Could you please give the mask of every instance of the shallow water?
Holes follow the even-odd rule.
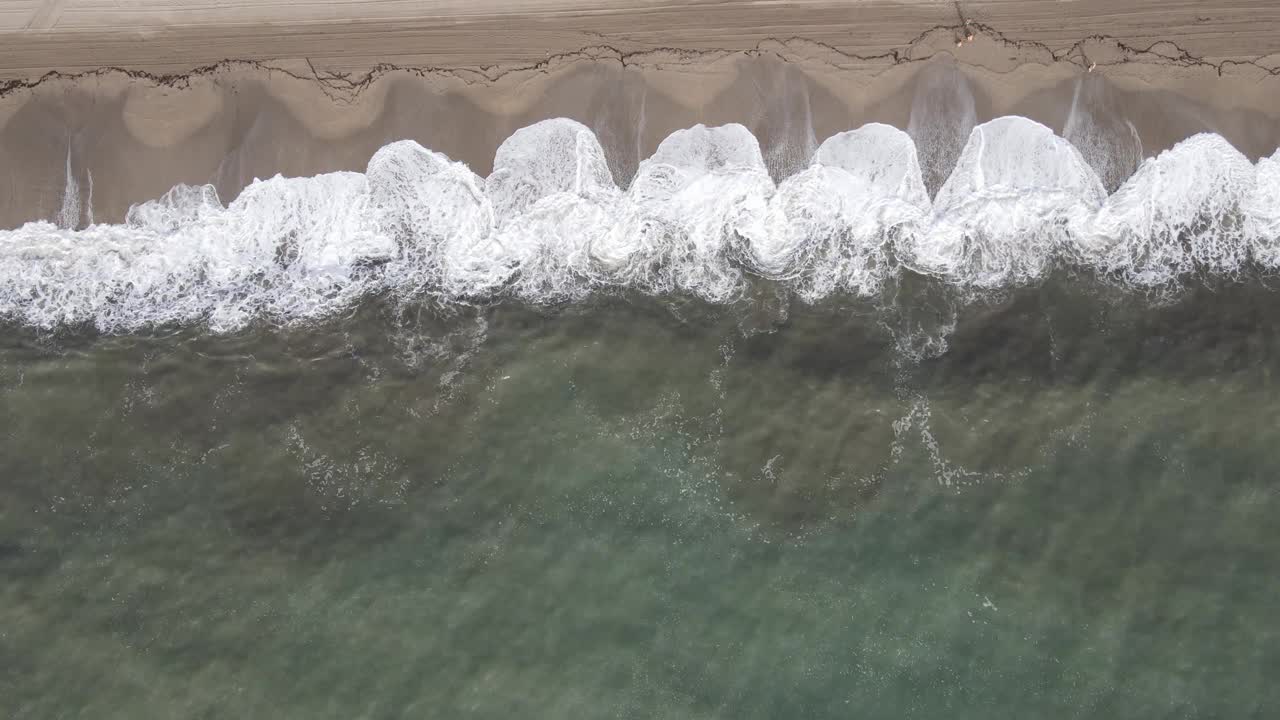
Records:
[[[937,148],[926,145],[925,166],[910,133],[876,122],[829,137],[814,152],[807,167],[775,184],[757,138],[742,125],[696,126],[670,134],[622,190],[597,135],[581,123],[557,117],[517,130],[498,148],[489,177],[409,140],[389,143],[372,156],[365,171],[254,181],[225,207],[213,185],[177,185],[161,197],[130,207],[125,224],[82,222],[81,191],[69,159],[59,223],[35,222],[0,232],[0,319],[47,330],[88,324],[105,333],[123,334],[172,325],[204,325],[217,334],[241,330],[257,321],[306,323],[349,312],[371,296],[459,303],[516,299],[540,306],[584,299],[600,291],[692,296],[718,304],[737,302],[761,277],[812,303],[848,296],[876,298],[909,269],[980,294],[1037,284],[1064,267],[1141,292],[1165,291],[1206,275],[1212,282],[1280,271],[1280,152],[1253,163],[1219,134],[1200,133],[1145,161],[1109,195],[1116,178],[1107,139],[1073,127],[1070,140],[1023,116],[1003,116],[972,128],[941,188],[927,186],[923,167],[937,168]]]
[[[978,302],[908,273],[878,302],[838,300],[807,306],[762,282],[736,304],[606,293],[574,305],[534,308],[512,302],[477,307],[365,302],[343,318],[215,336],[197,328],[112,337],[66,328],[51,334],[9,326],[0,343],[0,691],[9,717],[371,717],[903,717],[1265,717],[1280,701],[1280,529],[1280,413],[1273,376],[1280,350],[1275,292],[1258,281],[1199,284],[1160,301],[1066,275]]]

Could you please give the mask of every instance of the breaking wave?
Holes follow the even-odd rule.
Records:
[[[536,303],[571,301],[609,287],[694,295],[714,303],[739,298],[753,275],[779,282],[811,303],[838,293],[871,298],[908,270],[976,291],[1033,283],[1063,264],[1089,270],[1104,278],[1140,288],[1170,287],[1198,274],[1226,275],[1280,269],[1280,152],[1255,165],[1218,135],[1200,134],[1145,162],[1112,194],[1075,145],[1025,117],[1002,117],[973,128],[951,172],[931,202],[916,144],[899,128],[873,123],[825,140],[802,171],[775,184],[755,137],[741,125],[682,129],[664,140],[625,189],[617,187],[599,139],[585,126],[567,119],[548,120],[517,131],[500,146],[488,178],[410,140],[393,143],[376,152],[365,171],[255,181],[225,206],[211,186],[176,186],[161,198],[131,207],[124,224],[33,223],[0,232],[0,318],[43,329],[84,323],[112,333],[172,323],[202,323],[217,331],[235,330],[259,318],[289,323],[331,315],[374,293],[464,302],[510,296]]]

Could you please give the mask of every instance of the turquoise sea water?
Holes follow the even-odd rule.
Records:
[[[726,306],[624,295],[539,310],[512,303],[457,309],[365,303],[349,316],[292,328],[256,327],[222,337],[194,329],[125,337],[6,328],[0,338],[0,688],[5,717],[20,718],[994,718],[1265,718],[1280,707],[1280,410],[1273,376],[1280,358],[1278,295],[1259,281],[1195,286],[1162,301],[1067,276],[979,302],[910,275],[879,302],[796,303],[761,282],[746,300]]]

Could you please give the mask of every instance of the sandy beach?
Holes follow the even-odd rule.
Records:
[[[1254,0],[1206,9],[1204,3],[1005,0],[972,3],[799,0],[696,2],[531,0],[340,2],[17,1],[0,9],[0,227],[56,216],[70,177],[87,197],[79,224],[120,220],[129,205],[157,196],[176,183],[213,183],[225,202],[255,178],[362,168],[378,146],[408,137],[487,173],[496,147],[515,129],[552,116],[580,120],[598,134],[620,184],[669,132],[696,124],[742,123],[759,138],[774,175],[783,176],[803,165],[805,143],[876,120],[904,128],[964,103],[980,121],[1007,114],[1025,115],[1061,132],[1083,106],[1099,127],[1134,128],[1148,157],[1199,131],[1216,131],[1255,161],[1280,143],[1280,5]],[[938,147],[933,173],[944,177],[958,147]]]
[[[0,0],[0,717],[121,719],[907,720],[1268,718],[1280,701],[1280,63],[1279,0]]]
[[[608,46],[623,54],[657,49],[751,51],[768,39],[806,39],[856,57],[910,54],[912,41],[935,27],[957,25],[962,18],[993,28],[1017,44],[1038,44],[1057,54],[1089,39],[1103,38],[1136,51],[1165,43],[1164,53],[1217,65],[1226,62],[1280,66],[1279,7],[1265,0],[1247,0],[1208,7],[1192,0],[1107,2],[1099,0],[997,0],[961,3],[920,0],[611,0],[587,3],[580,0],[383,0],[378,2],[271,0],[267,2],[163,0],[17,0],[0,9],[0,29],[6,44],[0,78],[30,78],[50,70],[79,71],[111,67],[172,73],[229,59],[260,61],[302,57],[341,70],[362,70],[378,64],[492,72],[595,46]]]

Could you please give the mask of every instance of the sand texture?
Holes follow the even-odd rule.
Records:
[[[157,196],[176,183],[214,183],[225,202],[255,178],[362,168],[374,151],[387,142],[408,137],[487,173],[496,147],[515,129],[547,117],[568,116],[594,129],[621,184],[669,132],[698,123],[742,122],[759,138],[775,176],[803,166],[805,144],[874,120],[904,127],[949,113],[949,103],[970,103],[977,122],[1004,114],[1023,114],[1061,132],[1082,106],[1104,123],[1134,127],[1148,156],[1200,131],[1218,132],[1253,160],[1274,151],[1280,137],[1280,4],[1252,0],[1232,3],[1005,0],[969,3],[794,0],[695,2],[535,0],[414,2],[188,2],[81,0],[17,1],[0,7],[0,228],[55,216],[69,178],[87,195],[80,223],[119,221],[130,204]],[[940,148],[936,172],[945,173],[948,148]]]

